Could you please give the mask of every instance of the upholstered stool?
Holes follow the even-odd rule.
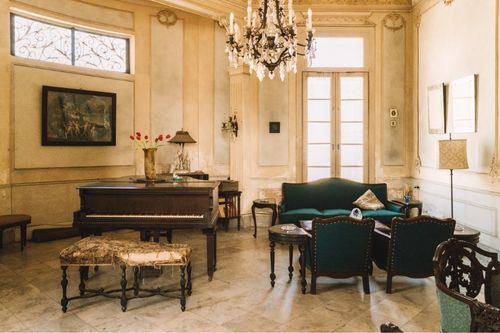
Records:
[[[21,231],[21,251],[23,251],[23,247],[27,245],[26,237],[26,233],[27,225],[31,223],[31,215],[24,215],[18,214],[20,215],[0,215],[0,249],[3,245],[3,238],[2,240],[3,232],[5,229],[19,226]]]
[[[186,294],[191,295],[192,288],[191,279],[191,265],[190,261],[191,249],[187,244],[163,244],[130,240],[113,239],[99,236],[92,236],[83,239],[61,251],[60,258],[62,273],[62,296],[61,303],[63,312],[66,312],[68,302],[73,299],[86,298],[102,295],[111,298],[117,298],[121,300],[122,311],[126,311],[128,300],[136,298],[142,298],[157,295],[179,298],[182,311],[185,311],[186,299]],[[139,267],[146,267],[179,266],[181,272],[180,289],[171,290],[158,288],[154,289],[142,289],[139,285]],[[90,266],[105,266],[108,265],[119,266],[121,270],[121,288],[110,290],[85,288],[85,280]],[[80,266],[80,275],[79,296],[67,297],[67,287],[68,283],[66,271],[69,266]],[[133,287],[127,289],[126,267],[133,267],[134,274]],[[172,292],[180,291],[180,295],[172,295]],[[133,291],[133,296],[128,296],[127,291]],[[187,285],[186,287],[185,270],[187,269]]]

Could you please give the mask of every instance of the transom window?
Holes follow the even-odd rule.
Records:
[[[125,73],[129,73],[129,39],[80,30],[76,28],[51,24],[12,14],[11,19],[11,54],[20,57],[82,67]]]
[[[328,68],[361,68],[365,66],[364,61],[364,38],[360,37],[316,37],[316,45],[317,49],[315,58],[313,59],[310,67],[317,68],[321,67]]]

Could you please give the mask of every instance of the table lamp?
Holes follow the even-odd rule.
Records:
[[[450,135],[450,140],[439,140],[439,169],[450,169],[451,203],[451,218],[453,218],[453,169],[468,169],[467,154],[467,145],[465,139],[456,140],[452,140]]]
[[[174,164],[175,166],[174,173],[181,171],[189,172],[190,168],[190,162],[188,154],[184,152],[184,143],[196,143],[196,141],[189,135],[188,131],[183,131],[182,129],[179,131],[177,131],[173,138],[169,140],[169,143],[175,143],[179,144],[179,148]]]

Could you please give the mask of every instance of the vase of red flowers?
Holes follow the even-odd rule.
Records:
[[[147,134],[143,136],[140,132],[136,132],[135,135],[131,135],[130,139],[134,141],[136,148],[141,148],[144,153],[144,169],[145,177],[146,181],[152,181],[156,180],[155,156],[158,147],[162,145],[161,143],[165,140],[167,140],[171,137],[168,133],[164,137],[163,134],[159,134],[154,140],[150,138]]]

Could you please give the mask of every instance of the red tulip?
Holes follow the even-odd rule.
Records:
[[[159,134],[158,139],[159,141],[163,141],[163,135],[161,134]]]
[[[171,135],[170,137],[170,134],[166,134],[165,139],[170,139]]]
[[[134,136],[132,135],[130,135],[130,139],[133,140],[134,140]]]
[[[141,138],[140,136],[136,136],[136,140],[139,140],[140,142]]]
[[[141,133],[140,132],[136,132],[136,136],[141,137]]]

